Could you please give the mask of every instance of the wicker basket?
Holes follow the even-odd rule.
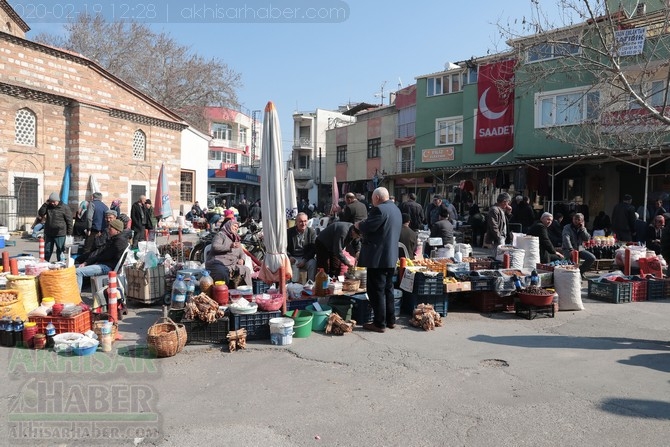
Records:
[[[359,289],[361,281],[360,279],[345,279],[342,286],[342,291],[345,292],[357,292]]]
[[[92,329],[97,336],[99,341],[102,339],[102,329],[104,325],[107,322],[103,321],[96,321],[93,323],[93,327]],[[112,333],[111,331],[112,340],[116,340],[118,332],[118,323],[113,323],[112,326]]]
[[[173,356],[180,352],[185,346],[187,339],[186,327],[182,324],[177,324],[171,319],[163,316],[159,321],[149,328],[147,335],[147,343],[151,352],[155,354],[158,358],[169,357]]]

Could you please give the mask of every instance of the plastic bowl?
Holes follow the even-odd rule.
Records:
[[[93,340],[86,343],[87,344],[83,347],[76,345],[73,346],[73,353],[78,356],[86,356],[91,355],[96,352],[99,344],[98,340]]]
[[[546,295],[542,295],[532,294],[521,292],[516,293],[523,304],[534,306],[547,306],[553,303],[554,294]]]

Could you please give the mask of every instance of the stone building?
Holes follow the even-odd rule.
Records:
[[[94,178],[106,204],[117,198],[123,200],[122,211],[129,212],[130,205],[142,194],[154,199],[161,164],[165,165],[171,196],[172,210],[180,209],[181,131],[188,126],[179,116],[141,92],[106,71],[95,62],[75,53],[36,43],[25,38],[29,27],[5,0],[0,0],[0,224],[14,230],[32,221],[39,207],[51,192],[60,192],[67,166],[71,166],[69,203],[74,209],[79,202],[86,199],[89,180]]]

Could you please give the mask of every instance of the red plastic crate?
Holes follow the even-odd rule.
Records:
[[[472,305],[482,313],[508,311],[514,311],[514,298],[509,296],[502,297],[495,292],[487,291],[481,291],[474,293],[472,293],[470,297]]]
[[[90,311],[85,311],[80,314],[71,318],[47,316],[30,316],[28,321],[36,323],[38,333],[45,333],[47,325],[51,322],[56,327],[56,334],[69,332],[82,333],[92,329],[91,315]]]
[[[632,294],[631,297],[633,302],[639,302],[647,300],[647,294],[648,286],[646,280],[642,280],[640,281],[631,281],[631,290]]]

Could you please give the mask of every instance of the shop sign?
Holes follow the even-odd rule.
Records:
[[[422,162],[425,163],[437,162],[452,161],[454,160],[454,147],[443,147],[445,148],[423,149],[422,152]]]

